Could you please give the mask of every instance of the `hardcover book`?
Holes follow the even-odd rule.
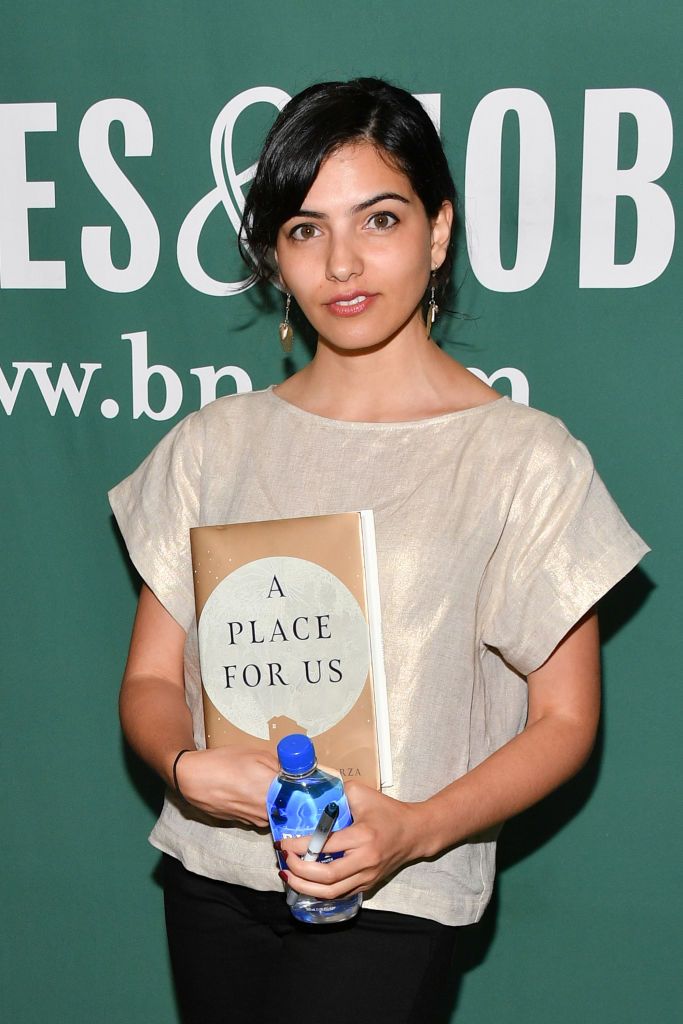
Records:
[[[373,512],[358,512],[192,528],[191,542],[207,747],[238,745],[251,748],[263,744],[274,751],[279,740],[288,733],[303,732],[313,740],[320,764],[379,789],[392,785]]]

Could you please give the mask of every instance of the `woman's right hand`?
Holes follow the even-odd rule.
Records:
[[[169,785],[173,784],[172,765],[178,751],[190,747],[177,763],[176,771],[179,788],[187,801],[216,818],[239,821],[254,826],[262,827],[268,824],[265,803],[267,790],[278,769],[277,757],[262,748],[239,750],[229,747],[195,750],[191,715],[185,698],[183,656],[186,637],[185,632],[147,586],[143,583],[120,698],[121,719],[126,737],[133,748]]]
[[[177,764],[176,775],[180,791],[186,800],[203,811],[217,818],[237,821],[254,826],[263,827],[269,824],[266,809],[266,793],[278,769],[277,757],[265,749],[237,749],[230,747],[220,747],[207,750],[194,750],[183,754]]]

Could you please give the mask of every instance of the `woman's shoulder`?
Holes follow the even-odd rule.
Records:
[[[502,398],[487,405],[476,407],[483,410],[488,409],[493,415],[481,417],[482,426],[489,431],[494,442],[504,448],[509,446],[527,448],[544,443],[550,447],[562,448],[567,445],[581,444],[570,431],[562,419],[544,410],[507,398]]]
[[[554,493],[559,498],[577,488],[581,489],[591,487],[597,475],[592,456],[585,444],[572,433],[562,419],[543,410],[508,400],[498,427],[496,441],[492,440],[497,460],[495,471],[503,478],[507,474],[518,501],[537,500]]]
[[[203,446],[233,439],[252,430],[258,430],[267,421],[270,387],[263,390],[246,391],[219,397],[183,417],[169,432],[168,437],[174,436],[179,440]]]
[[[561,481],[569,481],[581,477],[589,479],[594,471],[593,461],[585,444],[574,436],[560,418],[543,410],[505,398],[490,404],[486,413],[470,418],[469,450],[481,473],[486,475],[499,489],[505,480],[514,491],[546,487],[551,479],[561,486]]]
[[[207,425],[215,423],[236,422],[258,418],[265,417],[272,385],[264,389],[245,391],[219,397],[189,415],[197,419],[198,423]]]
[[[188,467],[193,465],[198,468],[212,455],[222,458],[242,447],[246,438],[258,436],[267,420],[267,399],[270,389],[262,391],[243,392],[218,398],[200,408],[188,413],[168,429],[143,460],[139,468],[152,469],[163,474],[168,472],[169,466],[181,463]]]

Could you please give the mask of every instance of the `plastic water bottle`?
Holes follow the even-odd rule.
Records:
[[[332,832],[350,825],[353,821],[342,783],[339,778],[318,769],[314,747],[307,735],[293,734],[283,738],[279,743],[277,749],[281,770],[272,782],[267,795],[267,808],[273,839],[278,840],[313,834],[330,805],[338,805],[338,813]],[[320,900],[288,889],[288,902],[295,918],[308,923],[337,923],[353,917],[359,910],[362,900],[361,893],[334,900]],[[319,862],[328,862],[344,854],[327,854],[323,851],[317,858]],[[286,864],[278,852],[278,861],[281,869],[286,869]]]

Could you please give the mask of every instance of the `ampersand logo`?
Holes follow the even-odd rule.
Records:
[[[291,97],[278,87],[260,86],[243,91],[228,102],[217,117],[211,133],[210,156],[216,186],[195,204],[185,218],[179,232],[177,246],[177,256],[179,268],[185,279],[193,288],[205,294],[218,296],[235,295],[247,290],[251,286],[248,278],[235,282],[219,281],[207,274],[199,261],[198,248],[201,232],[210,214],[222,204],[236,235],[239,231],[244,205],[243,188],[254,178],[256,163],[239,173],[236,169],[233,154],[233,133],[238,118],[251,105],[261,102],[269,103],[280,110]]]

